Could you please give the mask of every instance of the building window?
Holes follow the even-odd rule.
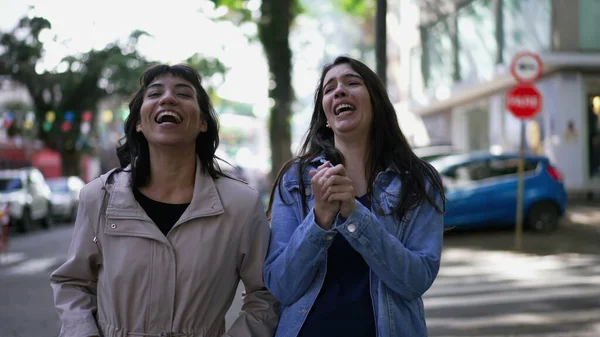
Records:
[[[427,46],[429,65],[429,79],[427,83],[427,96],[434,97],[440,99],[444,98],[442,92],[449,91],[453,84],[453,62],[452,57],[453,53],[449,19],[445,19],[437,23],[430,28],[428,33]]]
[[[511,60],[514,55],[520,51],[527,50],[537,52],[550,50],[551,44],[551,0],[503,0],[503,7],[504,28],[505,46],[503,56],[504,60]]]
[[[496,48],[495,33],[494,3],[490,0],[479,0],[471,3],[459,9],[457,13],[458,17],[459,47],[459,56],[461,79],[467,82],[475,83],[493,78]]]
[[[600,1],[596,0],[580,0],[579,7],[579,30],[580,48],[585,49],[600,50],[600,27],[597,22],[600,22]]]

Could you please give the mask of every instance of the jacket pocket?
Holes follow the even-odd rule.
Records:
[[[289,193],[293,197],[293,201],[297,207],[301,207],[303,204],[304,199],[306,209],[300,209],[301,218],[299,219],[300,223],[308,213],[309,210],[313,207],[314,203],[314,196],[312,188],[312,184],[310,180],[304,180],[303,183],[304,185],[302,189],[299,182],[291,182],[287,183],[285,187]]]

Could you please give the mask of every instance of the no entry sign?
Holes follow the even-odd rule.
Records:
[[[516,117],[520,119],[529,119],[534,117],[542,108],[542,96],[535,86],[530,84],[520,83],[507,92],[506,97],[506,108]]]
[[[510,68],[511,73],[515,79],[519,82],[533,82],[539,78],[542,74],[542,70],[543,66],[541,58],[538,54],[530,52],[520,52],[513,57]]]

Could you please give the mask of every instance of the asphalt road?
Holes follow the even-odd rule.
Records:
[[[600,337],[600,208],[590,206],[570,213],[560,230],[550,236],[525,233],[522,252],[514,251],[514,232],[510,230],[493,230],[446,233],[442,269],[434,285],[424,297],[428,325],[431,337]],[[49,273],[65,260],[71,234],[71,225],[62,225],[47,231],[40,230],[29,234],[12,237],[7,251],[0,255],[0,337],[55,337],[60,329],[58,318],[53,308],[51,291],[48,281]],[[233,321],[241,305],[241,287],[227,318],[228,325]]]

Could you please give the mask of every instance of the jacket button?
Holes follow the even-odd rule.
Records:
[[[350,223],[352,224],[349,224],[347,228],[350,233],[354,233],[356,230],[356,225],[354,223]]]
[[[113,229],[114,229],[118,226],[117,225],[113,223],[113,225],[112,223],[110,227]]]

